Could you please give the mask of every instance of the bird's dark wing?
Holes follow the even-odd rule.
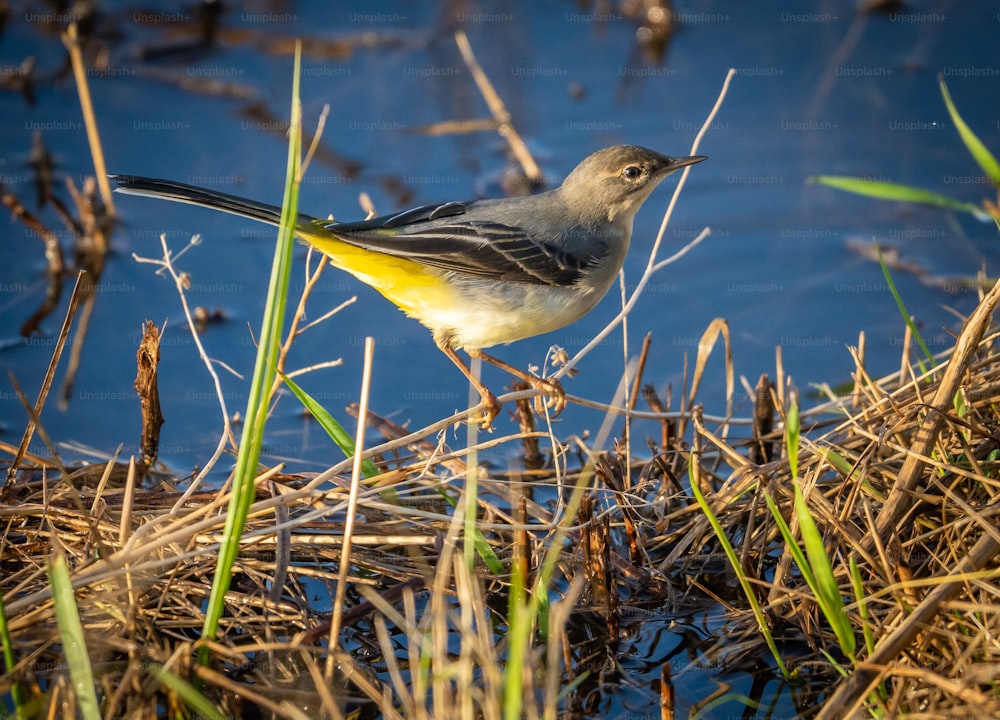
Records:
[[[322,223],[325,229],[347,243],[366,249],[408,259],[444,270],[501,280],[550,285],[572,285],[580,279],[583,270],[599,259],[595,256],[583,257],[572,256],[542,239],[531,237],[521,228],[466,216],[467,204],[451,202],[444,204],[423,206],[397,214],[355,223]]]

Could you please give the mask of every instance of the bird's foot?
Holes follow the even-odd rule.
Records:
[[[565,392],[560,382],[553,378],[540,378],[532,376],[524,378],[531,388],[542,391],[542,393],[534,397],[534,409],[540,415],[545,415],[547,411],[553,416],[558,416],[563,410],[567,404]],[[502,405],[494,394],[486,387],[480,389],[481,401],[480,405],[484,407],[478,427],[483,431],[493,432],[493,421],[500,412]]]
[[[480,389],[481,399],[481,404],[485,406],[479,425],[479,429],[483,431],[492,432],[493,428],[492,424],[494,419],[500,412],[502,405],[493,393],[487,388]]]
[[[563,410],[567,403],[564,389],[559,381],[553,378],[542,378],[532,377],[527,379],[532,388],[540,390],[545,393],[534,397],[534,406],[537,413],[543,416],[548,409],[553,416],[558,416]]]

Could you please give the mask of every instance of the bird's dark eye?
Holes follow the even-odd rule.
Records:
[[[631,165],[624,168],[622,172],[623,177],[630,180],[634,180],[640,177],[642,173],[641,168],[637,166]]]

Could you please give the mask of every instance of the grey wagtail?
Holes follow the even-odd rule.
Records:
[[[642,147],[619,145],[599,150],[582,161],[557,188],[534,196],[434,204],[360,222],[340,223],[299,214],[296,235],[329,256],[331,263],[371,286],[406,313],[430,329],[438,348],[458,367],[478,391],[486,408],[481,425],[486,430],[501,408],[499,402],[456,353],[456,348],[488,361],[550,394],[556,413],[566,404],[559,381],[539,378],[484,353],[482,349],[559,329],[583,317],[603,298],[619,273],[628,249],[635,214],[654,188],[671,172],[706,159],[702,156],[671,158]],[[277,225],[281,208],[175,182],[127,175],[112,176],[119,191],[194,204]]]

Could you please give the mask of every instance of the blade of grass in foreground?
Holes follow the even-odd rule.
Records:
[[[228,590],[247,514],[255,496],[254,485],[267,413],[268,391],[275,379],[289,282],[296,220],[301,156],[301,106],[299,98],[299,80],[301,64],[301,44],[296,42],[290,118],[289,148],[285,190],[279,234],[273,261],[253,378],[250,385],[247,406],[224,531],[202,632],[204,639],[215,639],[225,607],[225,595]],[[199,649],[199,663],[208,665],[210,654],[206,644]]]
[[[60,639],[69,670],[80,716],[86,720],[100,720],[101,714],[96,692],[90,658],[85,642],[77,604],[66,559],[61,550],[57,547],[50,556],[48,571],[51,585]]]

